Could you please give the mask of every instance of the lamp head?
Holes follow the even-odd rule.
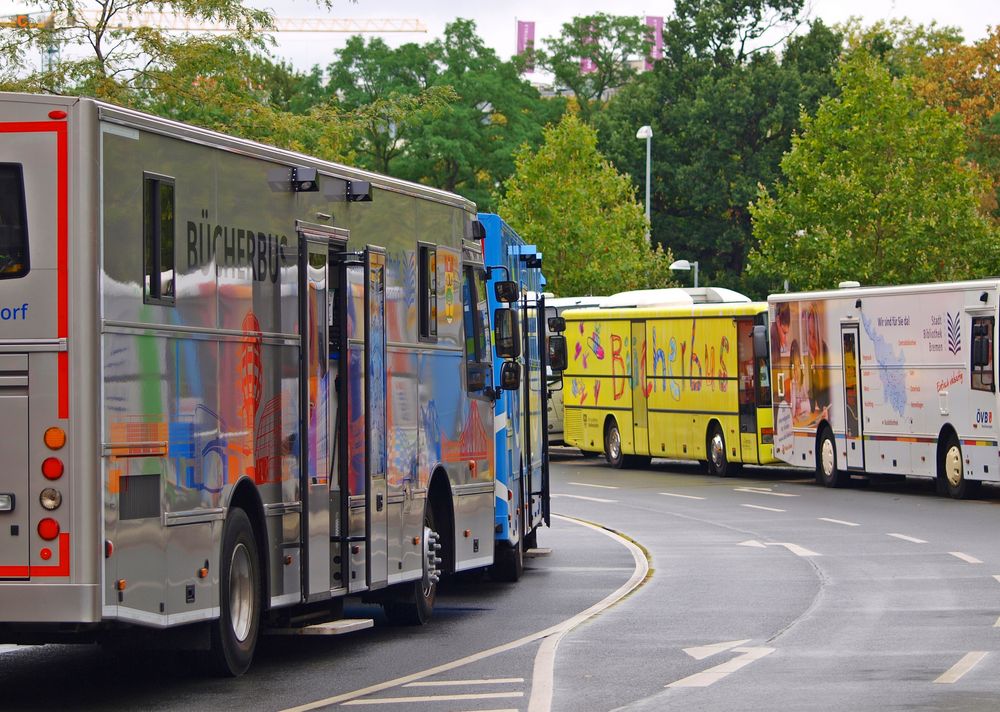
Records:
[[[650,125],[643,126],[637,131],[636,136],[637,139],[647,139],[652,138],[653,133]]]

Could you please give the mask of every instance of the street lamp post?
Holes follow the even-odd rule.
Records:
[[[650,198],[651,178],[651,146],[652,130],[650,125],[644,125],[636,132],[636,139],[646,139],[646,171],[645,214],[647,222],[647,230],[646,235],[647,243],[651,244]]]
[[[673,271],[689,271],[693,269],[694,275],[694,281],[693,285],[696,289],[698,286],[698,269],[699,265],[698,261],[689,262],[688,260],[681,259],[683,260],[678,260],[672,263],[669,268]]]

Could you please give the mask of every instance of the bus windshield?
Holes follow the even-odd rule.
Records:
[[[10,163],[0,163],[0,279],[8,279],[21,277],[27,274],[29,266],[28,255],[28,238],[22,165]]]

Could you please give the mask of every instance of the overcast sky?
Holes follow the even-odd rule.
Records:
[[[536,22],[536,43],[559,32],[561,25],[576,16],[598,12],[642,16],[669,16],[673,8],[671,0],[617,0],[613,2],[589,0],[468,0],[461,2],[398,0],[335,0],[332,16],[348,18],[412,18],[421,20],[428,28],[427,34],[390,34],[382,35],[392,45],[410,42],[424,43],[442,34],[446,24],[458,16],[475,20],[481,37],[505,59],[516,52],[516,20],[524,20]],[[879,19],[905,16],[918,23],[958,26],[969,41],[986,36],[988,25],[1000,24],[1000,3],[993,0],[808,0],[812,17],[819,17],[829,24],[842,22],[854,15],[862,16],[867,25]],[[325,66],[346,39],[343,35],[282,34],[274,53],[291,61],[297,68],[305,69],[317,63]],[[306,0],[258,0],[261,5],[271,7],[279,17],[317,16],[316,8]]]
[[[407,42],[425,43],[442,34],[446,24],[459,16],[475,20],[481,37],[506,60],[516,51],[516,20],[536,22],[536,42],[541,46],[542,39],[558,34],[562,24],[575,16],[597,12],[641,16],[669,16],[673,7],[672,0],[616,0],[612,2],[593,0],[468,0],[462,2],[435,0],[334,0],[333,10],[323,14],[310,0],[250,0],[251,4],[271,8],[278,17],[407,18],[420,19],[428,29],[428,33],[397,33],[381,35],[393,46]],[[1000,3],[994,0],[807,0],[812,17],[820,17],[829,24],[842,22],[853,15],[862,16],[867,25],[879,19],[905,16],[918,23],[958,26],[969,41],[985,37],[988,25],[1000,24]],[[334,57],[335,50],[344,45],[348,35],[335,33],[282,33],[277,36],[278,44],[272,51],[303,71],[316,63],[325,67]],[[0,0],[0,16],[35,10],[37,6],[30,0]]]

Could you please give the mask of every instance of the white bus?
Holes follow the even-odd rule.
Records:
[[[982,481],[1000,482],[996,413],[1000,410],[997,396],[995,338],[1000,300],[1000,280],[991,280],[890,287],[859,288],[856,283],[845,283],[839,290],[769,296],[770,354],[774,383],[775,456],[793,465],[815,467],[818,481],[830,487],[843,486],[853,474],[875,473],[936,478],[941,491],[959,499],[973,494]]]
[[[421,623],[431,614],[438,574],[492,565],[494,538],[493,425],[494,376],[484,267],[474,204],[453,195],[85,99],[0,93],[0,429],[0,643],[97,640],[133,631],[169,629],[187,644],[210,650],[209,660],[224,674],[241,674],[250,664],[260,629],[337,619],[348,593],[379,602],[392,622]]]

